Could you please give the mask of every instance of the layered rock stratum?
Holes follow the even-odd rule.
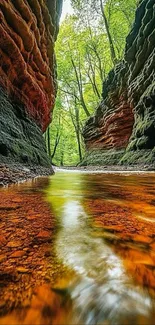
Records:
[[[126,45],[124,59],[111,71],[103,84],[102,101],[95,113],[95,115],[88,120],[83,131],[83,133],[88,153],[83,164],[113,164],[124,163],[128,164],[143,163],[149,164],[155,162],[155,45],[155,0],[141,0],[136,12],[134,25],[126,40]]]
[[[61,10],[62,0],[0,0],[0,154],[1,160],[5,161],[10,158],[23,162],[29,162],[41,164],[48,164],[48,159],[46,155],[45,145],[42,134],[46,129],[51,119],[51,112],[54,106],[56,94],[56,66],[54,50],[54,44],[57,36],[59,19]]]

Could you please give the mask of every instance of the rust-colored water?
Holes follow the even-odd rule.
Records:
[[[27,325],[32,324],[44,325],[49,324],[89,324],[121,325],[128,324],[135,324],[153,325],[155,317],[155,181],[155,174],[132,174],[128,175],[74,172],[58,172],[50,178],[42,178],[2,189],[0,193],[0,324],[23,324]]]

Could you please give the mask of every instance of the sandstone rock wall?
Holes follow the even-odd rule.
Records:
[[[54,43],[57,36],[59,19],[61,10],[62,0],[0,0],[0,87],[7,95],[8,105],[6,99],[4,108],[4,98],[2,95],[0,114],[0,148],[4,147],[8,144],[4,140],[10,136],[13,127],[8,119],[8,124],[10,129],[9,134],[4,125],[7,121],[4,122],[4,110],[5,112],[5,117],[10,115],[10,102],[13,108],[14,112],[17,106],[23,111],[20,117],[15,112],[14,121],[16,125],[16,133],[20,133],[20,127],[18,131],[17,125],[22,123],[21,120],[26,112],[28,118],[32,119],[33,123],[43,131],[45,131],[50,121],[51,111],[54,106],[56,91],[56,67],[54,49]],[[25,133],[25,141],[30,142],[33,149],[33,141],[35,141],[35,134],[30,136]],[[7,150],[8,156],[11,155],[11,147],[17,139],[14,133],[14,138],[10,138],[12,144]],[[4,152],[0,151],[3,156]]]
[[[96,111],[95,115],[88,120],[85,126],[83,133],[85,139],[86,147],[91,154],[91,162],[94,158],[95,165],[95,152],[100,152],[98,161],[106,163],[106,155],[108,158],[108,163],[151,163],[155,161],[155,45],[155,0],[141,0],[136,12],[133,28],[127,38],[124,60],[115,67],[109,74],[103,85],[103,99]],[[89,154],[86,162],[89,163]],[[92,150],[94,153],[92,158]]]

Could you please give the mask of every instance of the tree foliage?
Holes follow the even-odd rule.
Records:
[[[81,160],[84,152],[84,147],[81,132],[85,121],[94,111],[101,99],[101,91],[103,81],[112,67],[123,57],[126,37],[131,28],[134,17],[136,6],[136,0],[72,0],[72,5],[74,9],[74,15],[66,17],[61,25],[58,39],[56,45],[56,51],[58,71],[58,91],[56,104],[53,116],[53,120],[46,135],[46,139],[49,149],[48,151],[53,163],[60,165],[75,165]]]

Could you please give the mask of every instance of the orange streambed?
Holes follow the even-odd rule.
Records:
[[[76,172],[64,172],[60,171],[50,178],[39,178],[35,180],[1,189],[0,194],[0,324],[113,324],[154,324],[155,274],[155,174],[104,174]]]

